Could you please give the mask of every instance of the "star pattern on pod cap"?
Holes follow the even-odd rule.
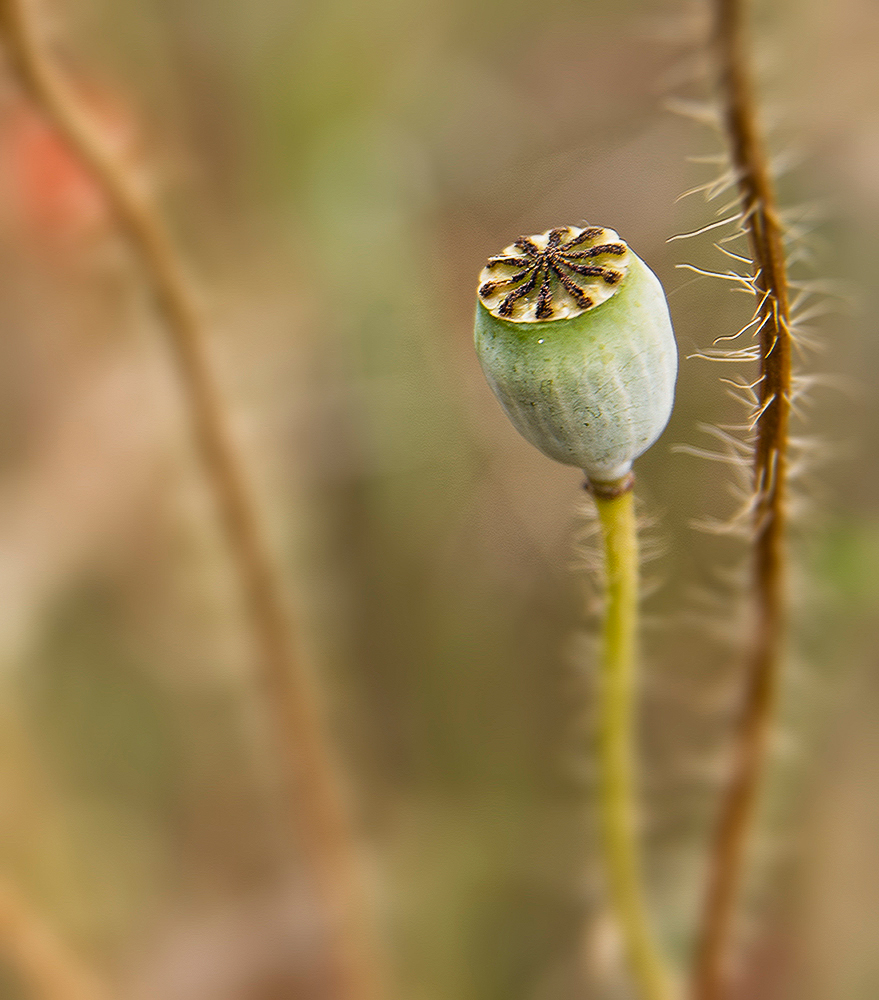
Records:
[[[478,293],[480,302],[496,317],[510,321],[528,323],[572,318],[599,305],[614,295],[628,270],[630,255],[628,247],[613,230],[597,227],[583,228],[564,226],[537,235],[520,237],[498,255],[491,257],[480,275]]]

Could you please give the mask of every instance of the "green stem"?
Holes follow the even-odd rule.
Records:
[[[601,669],[602,677],[599,746],[601,777],[601,817],[610,889],[631,969],[644,1000],[669,1000],[673,995],[671,978],[654,937],[647,914],[636,834],[634,736],[636,641],[638,614],[638,554],[636,525],[632,490],[628,489],[616,496],[594,495],[603,530],[606,573],[606,601]]]

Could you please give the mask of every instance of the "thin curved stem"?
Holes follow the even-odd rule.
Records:
[[[748,35],[744,0],[716,0],[717,44],[725,127],[739,184],[744,229],[748,232],[756,270],[755,289],[760,306],[761,374],[754,468],[755,497],[753,588],[756,625],[748,666],[747,684],[736,734],[731,777],[722,805],[709,861],[706,891],[697,946],[692,993],[694,1000],[719,1000],[728,994],[730,957],[736,907],[741,891],[749,836],[753,825],[761,777],[764,771],[779,681],[785,623],[785,509],[788,429],[790,411],[791,347],[786,259],[769,166],[757,120],[757,110],[748,58]]]
[[[110,1000],[111,995],[95,976],[20,895],[7,884],[0,885],[0,952],[31,992],[34,1000]]]
[[[209,364],[205,332],[179,256],[157,210],[95,130],[41,44],[24,0],[0,0],[0,24],[14,71],[37,107],[89,170],[141,262],[146,279],[165,323],[172,353],[190,410],[194,436],[241,584],[254,637],[260,651],[258,676],[279,753],[287,792],[289,818],[295,837],[300,840],[327,912],[338,973],[338,996],[347,1000],[376,1000],[380,992],[355,844],[337,780],[313,682],[296,649],[283,593],[245,474],[228,429],[224,406]]]
[[[634,750],[634,720],[636,697],[636,639],[638,623],[638,560],[637,533],[632,490],[628,489],[617,496],[594,495],[603,531],[606,574],[606,605],[603,632],[599,734],[601,817],[610,888],[629,963],[643,1000],[671,1000],[673,991],[670,977],[652,931],[643,894],[643,882],[637,838],[636,793]]]

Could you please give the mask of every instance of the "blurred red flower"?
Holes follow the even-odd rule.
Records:
[[[108,208],[102,192],[76,154],[54,128],[26,98],[13,98],[4,103],[0,128],[0,176],[2,180],[2,213],[11,224],[45,247],[70,248],[103,230],[108,218]],[[107,140],[120,148],[128,147],[131,134],[131,119],[114,96],[92,91],[83,101]]]

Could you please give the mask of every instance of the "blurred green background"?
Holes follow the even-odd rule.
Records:
[[[156,192],[190,265],[212,337],[212,357],[288,589],[307,658],[319,677],[398,990],[406,1000],[623,1000],[628,994],[604,897],[591,808],[593,656],[581,569],[590,548],[588,507],[576,470],[553,465],[516,436],[485,384],[471,348],[475,280],[486,258],[522,234],[582,221],[614,227],[664,280],[681,351],[678,405],[666,435],[636,466],[651,549],[644,660],[644,826],[653,901],[663,938],[681,962],[689,951],[702,862],[739,676],[744,597],[733,578],[744,557],[740,542],[694,531],[692,521],[731,515],[730,470],[672,449],[674,445],[712,446],[699,424],[742,420],[718,377],[749,372],[687,358],[747,322],[751,304],[723,283],[675,268],[681,261],[726,271],[714,231],[692,241],[666,241],[715,220],[701,196],[675,200],[716,168],[690,160],[722,149],[716,132],[665,110],[670,97],[706,99],[708,7],[685,2],[349,1],[43,0],[41,22],[76,86],[122,154]],[[4,74],[0,89],[0,324],[0,882],[8,882],[123,998],[175,1000],[327,1000],[308,895],[280,840],[270,755],[236,585],[190,440],[186,409],[141,277],[98,197]],[[873,1000],[879,993],[879,724],[879,407],[879,291],[879,11],[870,0],[760,4],[757,51],[774,151],[798,160],[781,182],[782,199],[817,229],[807,242],[841,307],[818,322],[801,370],[833,376],[801,402],[809,472],[798,486],[792,637],[784,709],[742,936],[742,999]],[[0,997],[30,998],[9,964]]]

